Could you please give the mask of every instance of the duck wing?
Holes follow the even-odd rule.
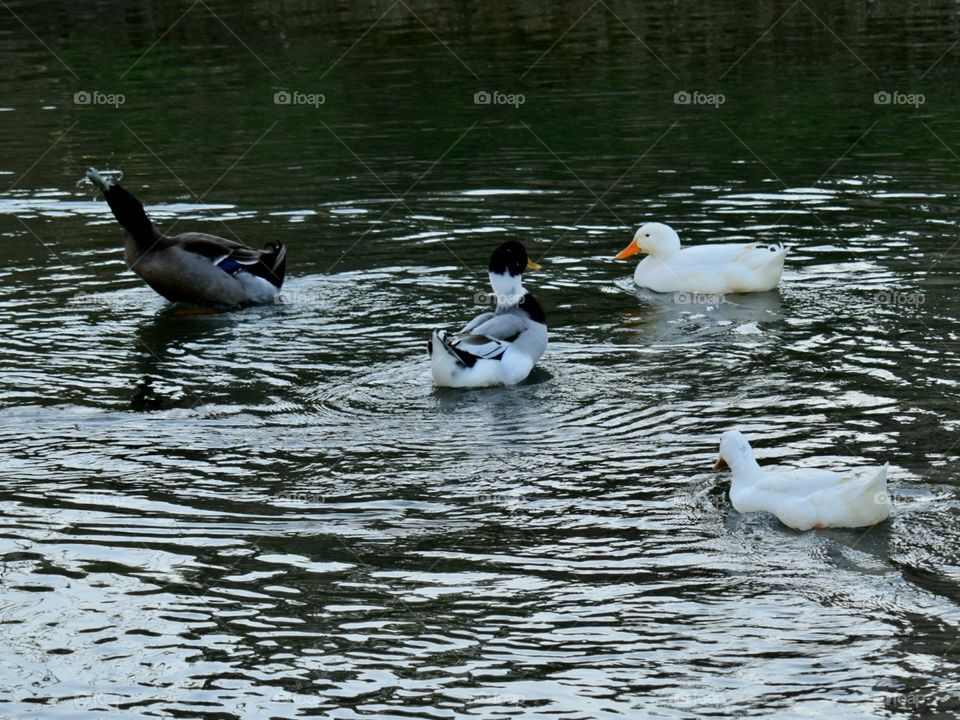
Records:
[[[170,237],[171,244],[175,244],[190,252],[209,258],[214,264],[218,264],[224,260],[230,259],[242,265],[252,265],[258,262],[265,251],[252,248],[242,243],[217,236],[201,233],[190,232]]]
[[[510,342],[529,327],[527,321],[518,313],[512,313],[495,314],[472,327],[470,331],[470,335],[476,335]]]
[[[486,359],[497,360],[501,359],[509,343],[510,342],[489,336],[476,334],[471,334],[462,337],[452,343],[454,348],[461,353],[465,353],[477,359]]]
[[[459,332],[459,334],[466,334],[471,332],[479,325],[495,317],[495,312],[489,311],[482,313],[466,324]]]
[[[277,287],[281,286],[285,273],[286,248],[282,243],[272,244],[263,249],[252,248],[240,242],[204,233],[189,232],[166,238],[170,243],[178,246],[185,250],[205,257],[229,274],[233,275],[242,270],[263,278]]]
[[[470,367],[479,359],[500,360],[509,346],[529,325],[518,313],[485,313],[472,320],[459,334],[450,334],[445,336],[448,346],[464,364]]]
[[[739,265],[751,268],[759,268],[786,254],[786,249],[782,244],[764,245],[758,243],[747,244],[709,244],[683,248],[681,252],[669,258],[670,266],[677,270],[712,270],[733,265]]]
[[[727,265],[735,260],[756,246],[756,244],[709,244],[685,247],[679,252],[669,257],[669,263],[679,269],[691,269],[716,268]]]
[[[763,478],[754,486],[759,490],[768,492],[793,495],[799,498],[804,498],[812,494],[833,488],[850,480],[854,477],[830,471],[806,468],[782,471],[766,471]]]
[[[524,296],[524,309],[512,308],[504,312],[487,312],[476,317],[458,333],[443,333],[441,337],[443,343],[451,353],[458,357],[461,362],[470,367],[479,359],[501,360],[510,345],[525,332],[531,329],[536,320],[530,313],[532,308],[542,316],[542,310],[529,293]]]
[[[831,471],[815,469],[796,469],[785,471],[768,471],[755,487],[762,491],[794,496],[798,499],[812,500],[839,493],[857,493],[877,480],[877,470],[872,470],[840,473]]]
[[[853,473],[846,473],[840,476],[832,486],[826,487],[814,492],[811,496],[810,500],[817,500],[832,495],[843,495],[849,497],[853,497],[870,489],[875,485],[885,489],[888,465],[878,468],[870,468]]]
[[[428,345],[428,351],[432,356],[434,352],[434,339],[460,364],[467,367],[473,367],[477,361],[483,359],[500,360],[507,347],[507,343],[487,336],[469,334],[458,337],[451,333],[440,330],[434,332],[434,337]]]

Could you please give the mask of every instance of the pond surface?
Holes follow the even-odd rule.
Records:
[[[960,473],[958,231],[960,17],[953,3],[730,3],[716,7],[670,3],[565,2],[517,7],[477,2],[258,3],[8,3],[0,13],[0,277],[0,523],[0,718],[327,718],[954,717],[960,704]],[[119,170],[159,225],[289,245],[284,303],[230,314],[180,317],[123,265],[121,230],[90,186],[77,183],[87,165]],[[545,268],[526,280],[548,311],[551,345],[527,383],[484,392],[433,389],[424,345],[432,327],[459,325],[480,311],[490,250],[505,239],[520,239]],[[868,530],[793,533],[771,517],[733,512],[712,469],[720,432],[734,426],[748,434],[764,465],[854,467],[890,462],[891,520]],[[612,261],[644,220],[670,222],[686,242],[779,241],[792,246],[779,292],[686,302],[632,288],[633,263]]]

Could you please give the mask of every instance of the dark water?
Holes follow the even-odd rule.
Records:
[[[0,10],[0,269],[1,440],[0,717],[415,718],[955,717],[960,703],[957,445],[960,441],[958,242],[960,16],[953,2],[795,3],[561,3],[557,4],[201,3],[7,3]],[[160,224],[289,245],[290,276],[283,305],[215,316],[179,317],[123,266],[120,233],[104,203],[78,181],[85,166],[118,168]],[[551,346],[529,381],[517,388],[474,392],[433,390],[424,345],[431,327],[460,324],[478,311],[489,250],[507,237],[522,240],[545,269],[528,280],[550,314]],[[891,461],[892,519],[868,531],[790,532],[767,516],[740,516],[726,506],[711,469],[720,431],[736,426],[750,436],[766,464],[849,467]],[[780,291],[689,305],[631,288],[632,263],[612,262],[642,220],[671,222],[685,240],[774,239],[793,246]],[[474,104],[477,92],[500,93],[509,104]]]

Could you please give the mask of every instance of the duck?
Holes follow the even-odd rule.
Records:
[[[887,519],[891,509],[887,486],[888,464],[855,473],[816,469],[764,470],[758,465],[748,439],[738,430],[728,430],[721,435],[719,456],[714,470],[731,469],[730,501],[738,513],[764,511],[772,513],[786,526],[801,531],[826,528],[854,528],[872,526]]]
[[[283,243],[268,244],[264,249],[252,248],[240,242],[204,233],[188,232],[175,235],[163,235],[153,226],[140,201],[113,179],[91,167],[86,172],[86,178],[101,191],[119,224],[127,231],[123,255],[127,265],[155,291],[169,301],[221,307],[239,307],[275,302],[284,280],[286,267],[286,249]]]
[[[514,385],[525,380],[546,349],[548,338],[545,312],[535,297],[522,286],[522,276],[525,271],[542,269],[540,265],[530,260],[523,243],[508,240],[494,250],[489,261],[489,279],[492,291],[487,297],[496,302],[495,310],[479,314],[456,333],[434,328],[428,345],[433,381],[438,387],[490,387]]]
[[[717,294],[764,292],[776,288],[779,283],[788,249],[782,244],[762,245],[758,243],[740,244],[713,244],[682,248],[678,234],[668,225],[657,222],[649,222],[640,226],[629,245],[614,257],[619,261],[641,253],[648,254],[635,269],[634,279],[635,285],[659,292]]]

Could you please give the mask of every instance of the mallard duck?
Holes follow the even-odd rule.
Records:
[[[720,458],[715,466],[717,470],[729,467],[732,471],[730,498],[733,507],[740,513],[764,511],[774,514],[783,524],[798,530],[832,527],[856,527],[871,526],[886,519],[890,512],[890,501],[886,485],[888,464],[876,469],[854,473],[844,473],[814,469],[797,469],[782,471],[760,469],[748,440],[738,430],[723,432],[720,444]]]
[[[781,244],[764,246],[757,243],[743,244],[711,244],[681,249],[680,239],[675,231],[666,224],[651,222],[641,226],[628,246],[614,257],[624,259],[640,253],[648,254],[638,265],[634,275],[634,284],[659,292],[672,292],[716,294],[759,292],[771,290],[778,285],[788,249]]]
[[[219,306],[240,306],[273,302],[282,285],[285,276],[286,250],[282,243],[271,244],[262,250],[251,248],[239,242],[203,233],[190,232],[167,236],[157,231],[138,200],[115,181],[102,175],[95,168],[88,168],[85,176],[101,190],[118,222],[128,231],[123,256],[129,267],[157,292],[170,301]]]
[[[456,333],[435,329],[427,347],[431,357],[433,378],[436,385],[452,387],[485,387],[517,384],[527,377],[547,346],[548,335],[544,310],[534,296],[523,288],[521,281],[523,271],[542,269],[530,260],[523,245],[515,241],[509,241],[496,248],[489,261],[489,277],[492,290],[490,297],[496,301],[495,311],[479,314]]]

